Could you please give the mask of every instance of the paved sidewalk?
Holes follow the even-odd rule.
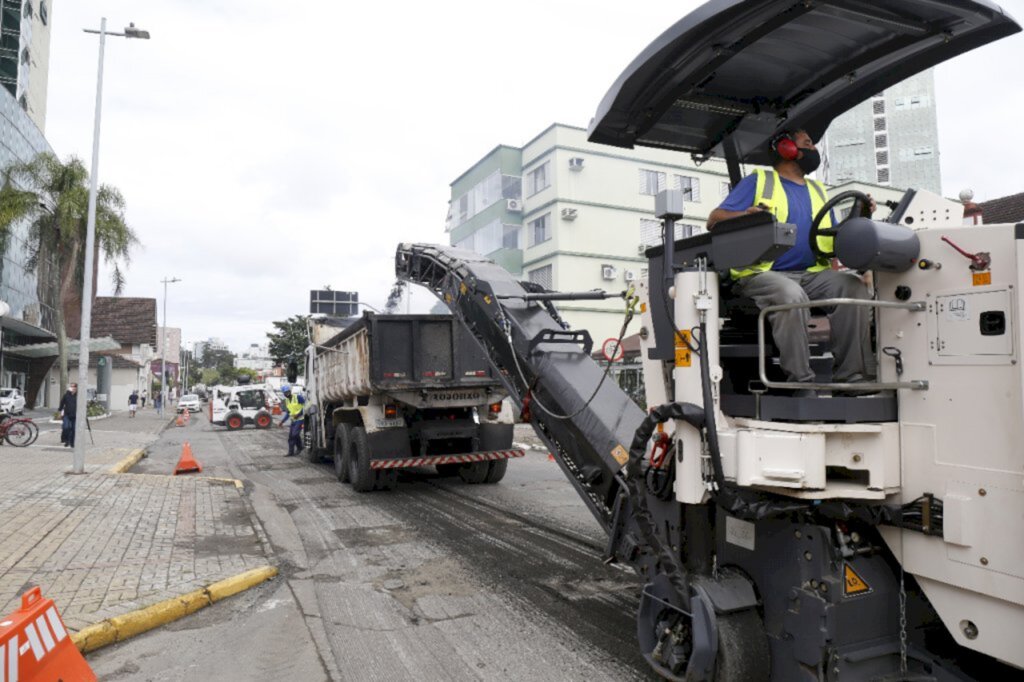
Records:
[[[130,420],[125,412],[92,423],[93,444],[87,448],[85,475],[71,475],[72,450],[59,445],[59,426],[42,423],[39,441],[27,448],[0,446],[0,479],[3,485],[0,501],[0,617],[17,608],[20,594],[38,584],[44,595],[54,599],[69,628],[76,631],[92,623],[184,593],[268,562],[261,542],[262,532],[255,529],[243,493],[232,484],[192,475],[168,476],[108,473],[111,467],[137,448],[156,445],[167,420],[146,409]],[[88,431],[77,438],[90,438]]]

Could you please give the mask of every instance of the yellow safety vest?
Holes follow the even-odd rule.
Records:
[[[788,199],[779,174],[773,169],[756,168],[755,172],[757,179],[753,205],[765,204],[778,222],[786,222],[788,215]],[[828,199],[824,186],[812,179],[805,178],[810,197],[812,221]],[[731,276],[736,279],[767,271],[772,267],[773,261],[763,261],[747,268],[731,270]],[[819,236],[816,240],[821,251],[829,252],[833,251],[833,236]],[[810,273],[829,269],[830,263],[828,259],[819,257],[816,263],[807,269]],[[818,228],[827,228],[832,226],[831,215],[825,214]]]
[[[285,405],[291,419],[294,422],[303,418],[303,405],[299,403],[298,397],[294,395],[286,401]]]

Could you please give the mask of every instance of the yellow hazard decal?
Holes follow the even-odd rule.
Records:
[[[468,289],[465,283],[464,282],[460,282],[459,290],[462,295],[466,295],[468,291]]]
[[[675,367],[690,367],[692,362],[691,352],[688,344],[691,344],[691,335],[690,331],[677,331],[675,339]]]
[[[985,271],[983,272],[976,272],[972,273],[972,280],[973,286],[980,286],[991,285],[991,271]]]
[[[844,596],[855,596],[868,593],[873,590],[849,564],[844,564]]]
[[[620,443],[612,450],[611,455],[620,466],[624,466],[628,462],[629,456],[628,452]]]
[[[647,311],[647,304],[645,303],[641,303],[640,305],[640,309],[641,313],[646,313]]]

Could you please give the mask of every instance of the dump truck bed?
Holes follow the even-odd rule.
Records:
[[[360,320],[317,346],[317,383],[321,399],[339,401],[380,392],[394,393],[413,390],[497,388],[501,386],[487,358],[469,333],[449,315],[379,315],[367,311]]]

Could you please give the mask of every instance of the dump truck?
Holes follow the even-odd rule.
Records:
[[[310,461],[332,460],[338,479],[361,492],[395,487],[398,469],[435,466],[440,475],[456,475],[468,483],[498,483],[505,475],[509,459],[525,455],[512,447],[515,416],[505,390],[475,338],[450,315],[382,315],[367,311],[359,320],[341,329],[333,318],[310,318],[306,363],[306,436]]]
[[[508,390],[607,535],[606,560],[635,570],[644,582],[636,614],[636,643],[655,673],[668,680],[736,682],[1024,679],[1024,450],[1024,386],[1020,327],[1024,312],[1024,224],[965,225],[962,205],[911,187],[882,222],[855,210],[872,200],[861,192],[839,193],[819,208],[806,237],[814,254],[874,275],[874,295],[758,306],[728,287],[729,272],[776,259],[796,244],[798,229],[764,210],[720,221],[709,232],[676,240],[676,222],[687,215],[681,190],[660,192],[650,208],[662,222],[662,243],[646,250],[647,268],[638,280],[641,353],[648,410],[639,409],[591,358],[591,338],[556,315],[552,301],[578,299],[581,292],[537,291],[484,256],[449,246],[402,244],[396,252],[396,275],[433,291],[477,338]],[[724,158],[732,185],[741,182],[741,165],[772,163],[772,142],[784,131],[803,130],[818,140],[836,116],[913,74],[1022,29],[1011,17],[987,0],[796,1],[792,0],[711,0],[663,32],[617,77],[590,124],[589,141],[617,147],[669,147],[699,159]],[[787,381],[768,335],[773,312],[817,307],[865,306],[872,311],[877,381],[853,384],[836,380],[831,370],[811,383]],[[855,204],[828,232],[835,246],[822,246],[822,219],[844,199]],[[635,310],[627,293],[626,323]]]

